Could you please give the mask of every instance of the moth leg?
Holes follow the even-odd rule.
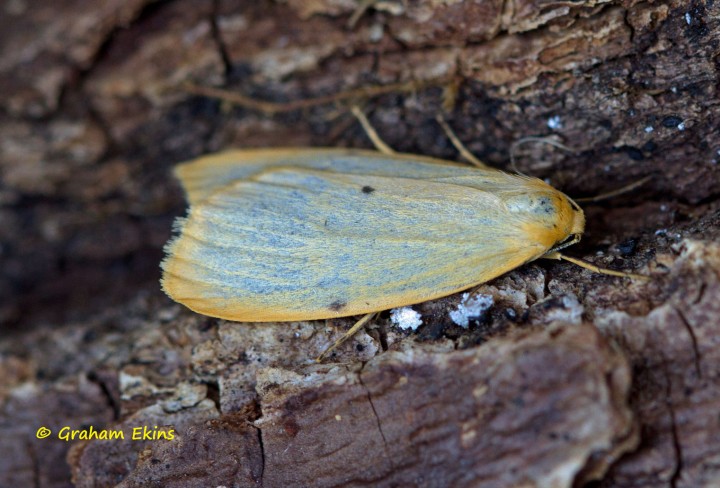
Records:
[[[441,114],[437,114],[435,118],[453,145],[459,152],[464,159],[475,166],[480,168],[487,169],[491,167],[483,163],[470,152],[467,148],[460,140],[454,132]]]
[[[637,274],[618,271],[602,268],[582,260],[564,255],[557,251],[553,251],[542,256],[543,258],[550,259],[565,260],[583,268],[588,269],[596,273],[620,277],[643,280],[649,280],[651,277]]]
[[[315,361],[319,363],[323,361],[330,353],[353,336],[373,318],[376,314],[376,312],[372,312],[365,315],[359,320],[342,336],[338,339],[318,356]]]
[[[462,79],[459,75],[452,80],[447,83],[443,88],[442,95],[442,108],[445,113],[449,113],[453,111],[456,106]]]
[[[350,110],[358,120],[366,133],[377,150],[382,153],[390,155],[397,153],[382,140],[370,123],[366,116],[358,106],[353,105]]]
[[[652,179],[652,176],[648,176],[630,184],[615,190],[591,197],[578,198],[574,199],[577,202],[596,202],[608,199],[631,191],[639,187],[645,183]]]

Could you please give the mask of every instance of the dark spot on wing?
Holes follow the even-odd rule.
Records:
[[[339,300],[335,300],[337,301],[332,302],[328,307],[329,310],[337,312],[343,309],[347,304],[348,303]]]
[[[369,194],[374,192],[375,190],[375,188],[366,185],[362,187],[362,192],[366,194]]]

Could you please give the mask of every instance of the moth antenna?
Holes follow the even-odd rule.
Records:
[[[446,121],[442,115],[439,112],[436,116],[437,121],[453,145],[459,152],[464,159],[478,168],[488,169],[490,167],[482,162],[472,154],[460,140]]]
[[[623,194],[631,191],[641,186],[652,179],[652,176],[647,176],[643,178],[630,184],[615,190],[591,197],[577,198],[574,200],[577,202],[596,202],[612,198]]]
[[[330,346],[321,353],[315,360],[318,363],[322,362],[329,354],[353,336],[363,327],[378,313],[376,312],[372,312],[365,315],[359,320],[355,324]]]
[[[382,140],[365,115],[357,105],[352,105],[351,110],[352,114],[357,118],[366,133],[377,150],[382,153],[389,155],[397,154],[394,150]]]
[[[519,174],[524,174],[518,170],[516,164],[517,160],[515,156],[518,147],[529,142],[534,142],[545,143],[558,148],[572,154],[575,152],[573,149],[549,138],[550,137],[541,137],[529,136],[520,139],[512,143],[510,149],[510,156],[511,166],[514,171]]]
[[[564,260],[586,269],[590,270],[596,273],[619,277],[622,277],[646,281],[650,279],[650,277],[643,275],[612,270],[606,268],[602,268],[577,258],[570,257],[556,251],[554,251],[542,256],[543,258],[552,259]]]
[[[391,93],[406,93],[433,86],[443,86],[452,80],[448,76],[425,80],[414,80],[378,86],[365,86],[340,92],[333,94],[278,103],[256,99],[227,89],[198,85],[191,83],[184,83],[183,90],[188,93],[220,100],[237,106],[271,115],[296,111],[339,102],[373,98],[380,95]]]

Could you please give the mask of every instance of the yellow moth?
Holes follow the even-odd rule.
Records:
[[[237,321],[263,322],[319,319],[357,315],[418,303],[467,289],[541,257],[560,257],[556,250],[578,241],[586,226],[583,212],[570,198],[539,179],[414,155],[384,154],[376,151],[316,148],[239,150],[208,156],[180,165],[176,170],[190,204],[188,216],[178,221],[179,235],[168,243],[163,267],[162,287],[171,298],[202,314]]]

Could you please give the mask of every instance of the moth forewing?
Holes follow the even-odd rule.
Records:
[[[412,155],[385,155],[369,151],[319,149],[233,151],[184,164],[177,171],[191,203],[188,218],[179,225],[181,234],[169,243],[163,264],[163,288],[173,299],[205,315],[240,321],[284,321],[318,319],[362,314],[416,303],[451,294],[484,282],[543,255],[572,235],[583,234],[584,216],[565,195],[537,179]]]

